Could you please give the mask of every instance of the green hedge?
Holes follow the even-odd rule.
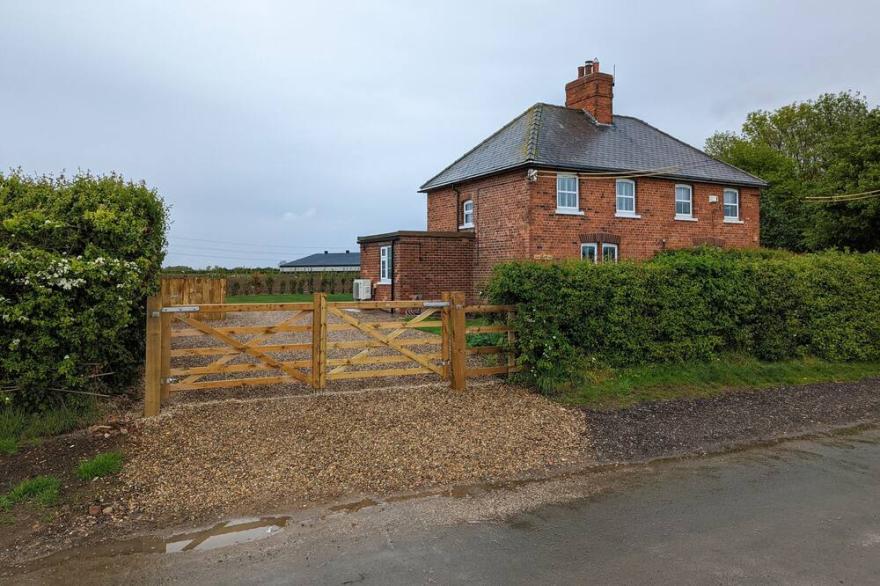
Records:
[[[155,192],[142,184],[128,183],[118,176],[31,177],[16,172],[0,177],[0,392],[17,405],[32,409],[57,402],[63,391],[84,391],[100,386],[102,391],[120,390],[134,379],[143,355],[145,297],[158,289],[158,277],[164,254],[167,209]]]
[[[593,264],[575,261],[557,264],[515,262],[498,265],[488,289],[492,302],[520,304],[516,319],[519,350],[528,373],[542,386],[553,386],[587,364],[622,366],[646,363],[717,359],[723,352],[737,352],[768,360],[808,355],[836,361],[880,359],[880,255],[831,252],[803,255],[767,250],[727,251],[711,248],[667,252],[646,263]]]

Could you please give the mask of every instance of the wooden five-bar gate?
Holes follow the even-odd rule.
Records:
[[[159,296],[148,299],[145,387],[145,416],[157,415],[163,402],[174,392],[232,387],[299,383],[315,389],[325,389],[328,381],[418,375],[435,375],[442,380],[449,380],[451,388],[464,391],[467,377],[512,373],[518,370],[513,351],[514,333],[510,321],[516,307],[504,305],[466,305],[464,293],[445,293],[439,301],[362,301],[328,302],[323,293],[315,293],[313,302],[179,305],[164,305]],[[495,334],[488,345],[468,347],[468,334]],[[494,316],[488,323],[467,324],[467,315]],[[400,312],[419,312],[413,317],[369,310],[394,310]],[[206,324],[205,316],[224,316],[223,323]]]

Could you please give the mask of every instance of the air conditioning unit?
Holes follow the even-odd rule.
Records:
[[[369,279],[355,279],[353,282],[353,296],[354,300],[367,300],[371,299],[371,291],[372,293],[371,282]]]

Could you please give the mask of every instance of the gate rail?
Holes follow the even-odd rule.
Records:
[[[510,322],[516,306],[506,305],[466,305],[464,292],[443,293],[441,300],[421,301],[360,301],[328,302],[324,293],[315,293],[312,302],[288,303],[233,303],[163,306],[159,296],[149,297],[147,304],[145,386],[145,416],[155,416],[172,392],[298,382],[323,390],[329,381],[350,379],[435,374],[456,390],[465,390],[467,377],[518,372],[513,350],[515,334]],[[226,316],[237,312],[293,312],[278,324],[253,326],[218,326],[205,324],[205,316]],[[356,318],[346,309],[422,309],[421,313],[408,320],[369,321]],[[468,348],[467,335],[484,333],[506,334],[506,340],[499,344]],[[183,348],[173,348],[172,340],[205,336],[223,346]],[[468,326],[466,317],[470,315],[504,314],[507,322]],[[498,355],[499,365],[468,367],[468,356]],[[272,375],[204,381],[204,376],[270,371]],[[342,330],[355,330],[365,335],[367,339],[335,341],[329,333]],[[171,366],[172,358],[207,357],[211,362],[198,366]],[[277,334],[309,334],[310,340],[280,343],[270,341]],[[402,337],[404,333],[427,327],[440,327],[440,336]],[[308,353],[309,357],[292,360],[277,358],[272,354],[293,352]],[[330,357],[328,353],[339,350],[358,350],[352,357]],[[247,356],[256,362],[229,364],[240,356]],[[413,346],[440,346],[436,351],[417,351]],[[373,349],[391,350],[393,355],[370,355]],[[389,366],[368,370],[350,370],[353,366]],[[332,316],[341,323],[328,323],[328,316]],[[235,338],[242,335],[252,336],[246,340]],[[303,317],[312,317],[304,323],[300,321]]]

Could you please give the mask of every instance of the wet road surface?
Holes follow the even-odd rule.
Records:
[[[297,584],[544,583],[647,584],[880,584],[880,429],[871,429],[813,440],[801,440],[714,457],[652,465],[633,473],[603,493],[563,504],[551,504],[498,521],[438,526],[402,523],[399,529],[369,530],[368,516],[389,513],[367,508],[347,515],[355,531],[315,534],[293,529],[260,543],[226,548],[222,558],[193,553],[115,558],[93,574],[97,581]]]

